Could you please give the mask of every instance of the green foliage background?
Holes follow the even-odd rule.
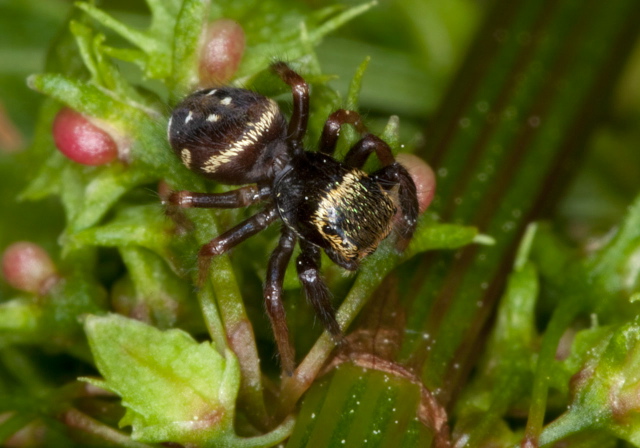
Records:
[[[580,2],[480,3],[468,0],[399,0],[370,4],[248,0],[212,2],[211,16],[237,19],[247,34],[247,50],[235,81],[287,102],[287,91],[266,69],[274,57],[290,60],[312,85],[312,117],[308,142],[312,147],[329,112],[339,107],[359,108],[369,125],[398,149],[415,152],[436,165],[441,190],[404,259],[384,245],[357,276],[347,277],[324,258],[325,275],[336,298],[342,325],[353,322],[353,347],[336,360],[351,359],[310,387],[303,374],[316,376],[334,345],[314,322],[291,268],[285,281],[288,318],[301,364],[298,374],[279,383],[269,325],[262,312],[260,289],[267,257],[277,238],[276,228],[261,234],[213,264],[210,287],[193,290],[193,257],[199,245],[248,214],[245,210],[216,213],[188,211],[195,232],[176,236],[155,192],[158,179],[176,188],[217,192],[226,187],[207,184],[183,168],[168,150],[164,129],[170,106],[189,89],[204,4],[186,1],[148,2],[154,12],[143,2],[104,1],[96,7],[57,0],[0,0],[0,101],[29,149],[0,155],[0,250],[15,240],[33,240],[49,250],[65,279],[43,299],[20,293],[0,281],[0,441],[34,421],[23,437],[47,446],[141,446],[166,440],[198,446],[271,446],[290,436],[287,446],[447,446],[514,446],[525,440],[550,446],[561,440],[578,447],[640,445],[637,411],[640,271],[640,50],[636,43],[640,11],[632,0],[616,0],[607,5]],[[131,141],[130,163],[87,169],[64,159],[52,145],[50,123],[62,103],[107,122]],[[166,377],[182,379],[167,396],[203,396],[213,413],[223,410],[225,417],[201,430],[185,430],[190,400],[182,411],[153,392],[152,386],[172,388]],[[181,328],[164,333],[101,316],[116,309],[117,302],[145,308],[144,321],[160,329]],[[140,340],[150,340],[166,363],[139,362]],[[89,381],[122,397],[127,413],[116,396],[97,395],[75,379],[103,375]],[[138,384],[149,385],[150,397],[135,401]],[[140,373],[120,378],[109,373],[114,367]],[[385,368],[371,369],[365,355],[374,355]],[[357,137],[346,130],[341,152]],[[491,242],[457,251],[423,252]],[[212,378],[207,368],[226,373]],[[545,223],[524,227],[540,217]]]

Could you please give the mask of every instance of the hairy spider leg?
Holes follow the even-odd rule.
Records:
[[[198,255],[199,273],[199,285],[204,283],[212,257],[223,254],[241,242],[265,229],[278,218],[278,214],[276,210],[275,206],[271,205],[232,228],[228,230],[201,247]]]
[[[272,70],[292,89],[293,101],[293,110],[289,121],[287,139],[295,153],[300,153],[304,150],[302,141],[306,133],[309,116],[309,87],[305,80],[297,73],[290,68],[286,63],[280,61],[271,65]]]
[[[289,333],[287,325],[285,312],[282,300],[283,290],[283,283],[286,269],[296,243],[297,238],[294,232],[287,227],[283,227],[280,239],[268,262],[266,281],[264,288],[264,297],[266,310],[271,323],[283,370],[290,376],[295,368],[295,359],[294,350],[289,338]]]
[[[343,162],[350,167],[362,168],[371,154],[375,152],[383,167],[389,166],[395,163],[395,158],[388,144],[378,137],[372,134],[367,133],[348,151]]]
[[[340,133],[341,127],[344,124],[352,124],[361,135],[367,132],[367,130],[362,121],[359,113],[350,110],[340,109],[330,114],[325,123],[320,140],[319,152],[332,156],[334,153]]]
[[[296,265],[299,278],[303,286],[308,299],[325,328],[338,340],[342,340],[342,333],[335,316],[335,311],[331,303],[331,295],[329,290],[322,278],[320,273],[321,261],[321,248],[301,239],[300,244],[302,253],[298,256]]]
[[[256,185],[250,185],[238,189],[222,193],[199,193],[183,190],[171,192],[166,200],[167,205],[184,208],[218,208],[223,209],[236,208],[240,208],[260,202],[270,197],[271,191],[270,187],[264,187],[260,188]]]

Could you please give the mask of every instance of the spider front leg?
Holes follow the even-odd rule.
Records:
[[[363,167],[370,155],[375,152],[383,167],[389,166],[395,163],[395,158],[388,144],[378,137],[372,134],[367,134],[353,146],[346,155],[344,161],[346,165],[358,168]]]
[[[220,235],[201,247],[198,257],[199,271],[199,285],[204,283],[212,257],[223,254],[241,242],[265,229],[278,218],[278,214],[274,206],[272,205],[262,211],[254,215],[227,231]]]
[[[361,135],[367,132],[366,128],[362,122],[360,115],[356,112],[350,110],[340,109],[330,114],[325,123],[321,137],[319,151],[328,155],[333,155],[336,147],[342,125],[347,124],[352,124]]]
[[[306,133],[309,115],[309,87],[305,80],[297,73],[290,68],[286,63],[280,61],[271,65],[272,70],[292,89],[293,101],[293,111],[289,122],[287,139],[292,145],[294,149],[301,152],[303,150],[302,139]]]
[[[371,174],[371,177],[385,189],[389,190],[398,185],[398,200],[401,211],[401,219],[395,226],[398,232],[398,239],[396,246],[400,251],[404,251],[408,245],[412,237],[416,227],[419,214],[419,209],[416,188],[415,184],[407,170],[400,164],[394,161],[392,164],[386,166]]]
[[[342,340],[342,333],[335,316],[335,311],[331,303],[329,290],[320,275],[320,271],[321,255],[320,248],[305,241],[300,241],[302,253],[298,256],[296,265],[299,278],[304,288],[307,298],[312,305],[316,314],[326,329],[338,340]]]
[[[292,374],[295,367],[295,360],[293,347],[289,339],[289,334],[284,307],[282,302],[283,288],[283,282],[287,266],[292,254],[297,238],[294,232],[287,228],[284,228],[277,247],[272,254],[268,262],[266,282],[264,288],[264,297],[266,310],[270,320],[279,354],[283,371],[290,375]]]

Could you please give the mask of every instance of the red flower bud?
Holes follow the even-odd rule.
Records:
[[[420,215],[427,209],[434,197],[436,185],[436,177],[431,167],[424,161],[420,158],[414,155],[406,153],[402,153],[397,155],[397,161],[406,168],[415,184],[416,188]]]
[[[113,161],[118,155],[117,145],[109,134],[92,123],[80,113],[68,108],[63,108],[56,117],[53,124],[53,135],[56,146],[65,156],[74,161],[86,165],[101,165]]]
[[[237,23],[228,19],[220,19],[209,24],[205,32],[204,41],[201,49],[200,58],[200,74],[201,84],[206,86],[223,84],[230,80],[237,70],[245,48],[245,35],[241,26]]]
[[[55,278],[56,271],[55,266],[52,261],[47,252],[38,245],[30,242],[22,241],[11,244],[5,251],[2,258],[2,268],[3,274],[7,282],[13,287],[19,290],[35,293],[44,293],[51,286],[52,282]]]

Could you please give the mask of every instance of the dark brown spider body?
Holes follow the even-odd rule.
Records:
[[[290,167],[277,178],[274,184],[274,200],[281,219],[290,228],[301,238],[324,249],[332,261],[346,269],[355,270],[362,259],[374,251],[378,245],[392,231],[393,219],[397,209],[390,193],[386,191],[373,179],[360,169],[349,167],[324,154],[312,152],[306,152],[291,162]]]
[[[342,337],[330,299],[330,294],[320,275],[321,249],[337,264],[349,270],[357,269],[363,258],[372,253],[394,228],[397,232],[397,247],[403,250],[414,232],[418,213],[416,188],[406,169],[397,163],[388,145],[377,137],[367,132],[357,113],[341,109],[331,114],[325,124],[318,152],[305,151],[302,144],[308,122],[309,98],[308,86],[304,79],[280,61],[271,67],[293,90],[293,112],[287,125],[276,103],[270,99],[249,90],[226,87],[195,92],[176,107],[169,122],[168,135],[172,148],[188,168],[211,179],[228,184],[253,184],[229,192],[214,194],[180,191],[172,192],[167,201],[172,207],[235,208],[265,201],[263,210],[215,238],[201,248],[199,255],[201,274],[206,273],[209,259],[226,251],[280,219],[284,224],[279,244],[270,257],[264,291],[266,309],[271,322],[284,370],[291,373],[294,367],[294,354],[290,343],[282,299],[282,287],[285,271],[296,243],[302,248],[295,267],[308,299],[325,327],[336,337]],[[337,161],[333,156],[342,124],[353,125],[363,136],[348,152],[343,161]],[[369,175],[361,170],[369,155],[374,151],[384,167]]]
[[[287,155],[285,139],[287,129],[286,122],[275,101],[251,91],[238,88],[224,87],[204,90],[193,93],[174,109],[168,128],[168,136],[171,145],[186,167],[204,176],[225,184],[245,184],[261,182],[273,176],[274,160]]]

